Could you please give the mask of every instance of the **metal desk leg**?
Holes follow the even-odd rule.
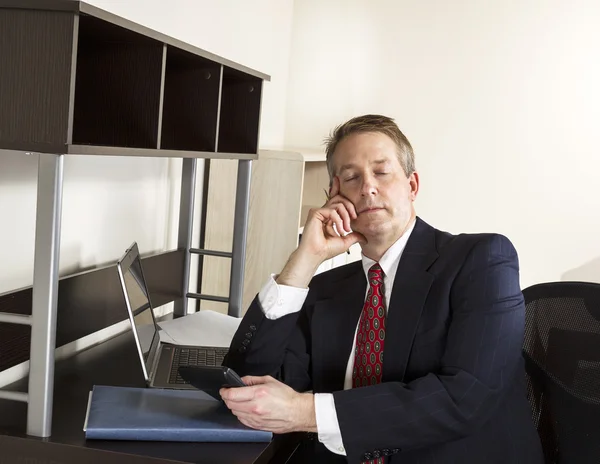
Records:
[[[29,381],[28,392],[29,399],[27,421],[27,434],[39,437],[47,437],[51,435],[53,390],[54,384],[54,359],[58,289],[58,274],[62,196],[63,168],[64,155],[39,155],[34,269],[32,309],[32,320]]]
[[[236,197],[234,223],[234,231],[230,280],[230,297],[229,302],[228,315],[236,317],[241,317],[242,311],[243,289],[246,252],[247,228],[248,224],[251,175],[251,160],[239,160],[238,167]]]
[[[187,296],[189,288],[190,261],[190,252],[192,237],[196,174],[197,160],[193,158],[184,158],[182,166],[182,175],[180,205],[179,215],[178,238],[178,249],[185,249],[182,295],[182,299],[174,301],[174,316],[184,316],[187,314],[188,302]]]

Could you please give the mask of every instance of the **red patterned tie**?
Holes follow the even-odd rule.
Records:
[[[377,263],[370,268],[368,275],[369,288],[360,319],[357,335],[352,381],[353,388],[381,383],[385,334],[385,298],[383,280],[383,271]],[[371,464],[383,464],[383,458],[376,459],[364,462]]]

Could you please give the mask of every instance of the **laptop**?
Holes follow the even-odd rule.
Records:
[[[117,269],[128,312],[143,373],[148,387],[155,388],[186,389],[196,389],[180,376],[178,372],[179,366],[220,366],[229,348],[221,347],[178,345],[161,341],[160,337],[162,329],[157,322],[155,317],[143,271],[137,243],[135,241],[117,263]]]

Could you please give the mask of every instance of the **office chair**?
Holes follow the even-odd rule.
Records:
[[[533,418],[539,433],[547,464],[600,464],[600,284],[581,282],[555,282],[535,285],[523,290],[526,307],[526,323],[523,352],[527,374],[528,398],[532,407]]]

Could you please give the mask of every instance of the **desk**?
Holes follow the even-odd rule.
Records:
[[[46,440],[28,437],[24,440],[27,426],[27,404],[0,399],[0,435],[0,447],[3,451],[0,457],[0,463],[6,463],[5,449],[15,454],[14,462],[31,462],[26,459],[40,459],[43,455],[46,462],[59,463],[92,462],[122,463],[153,462],[167,464],[167,460],[203,464],[252,464],[267,447],[266,443],[180,443],[160,442],[86,441],[82,427],[84,422],[89,392],[94,384],[143,387],[144,381],[132,333],[129,331],[65,360],[56,363],[52,436]],[[26,391],[28,384],[27,378],[6,387],[11,390]],[[158,458],[157,462],[146,458]],[[134,458],[123,453],[139,456]]]
[[[68,0],[0,1],[0,87],[3,91],[0,106],[0,149],[39,154],[38,171],[34,270],[31,310],[20,308],[0,312],[0,322],[31,326],[31,332],[1,340],[3,349],[30,345],[30,384],[28,388],[28,434],[40,437],[51,436],[55,336],[56,332],[64,155],[140,156],[144,157],[183,158],[177,249],[185,252],[183,262],[174,272],[182,277],[174,297],[176,315],[185,315],[188,298],[227,300],[229,314],[239,316],[241,311],[250,187],[251,160],[258,159],[259,131],[263,83],[269,76],[115,15],[82,1]],[[191,248],[197,162],[198,158],[238,160],[232,252]],[[231,258],[229,297],[191,293],[188,287],[191,253]],[[24,396],[10,393],[2,396],[24,401]],[[85,311],[76,315],[85,318]],[[207,191],[209,182],[202,183]]]

